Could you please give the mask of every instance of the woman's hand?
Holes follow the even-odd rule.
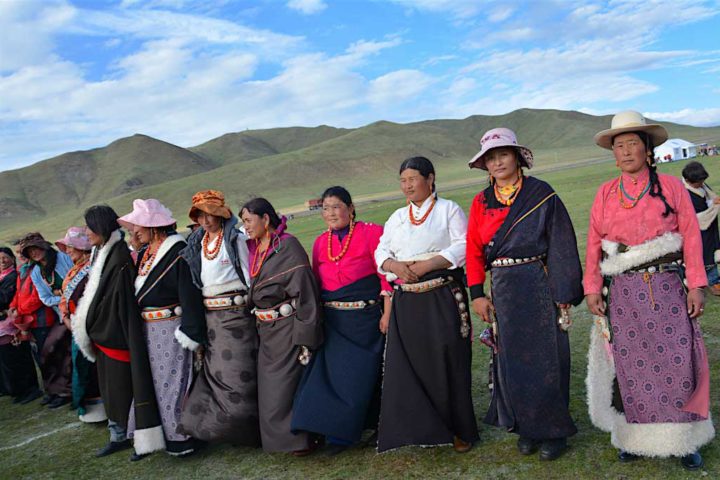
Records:
[[[394,274],[404,282],[409,283],[415,283],[419,281],[419,276],[409,267],[416,262],[402,262],[394,260],[390,260],[389,268],[384,268]]]
[[[696,318],[702,315],[704,311],[704,294],[703,290],[699,288],[688,290],[687,299],[688,313],[691,318]]]
[[[54,289],[52,292],[54,296],[61,296],[62,294],[62,290],[60,289]]]
[[[417,261],[409,265],[409,269],[413,271],[418,278],[418,280],[428,273],[434,269],[432,264],[430,260],[425,260],[423,261]]]
[[[481,317],[484,322],[491,324],[493,323],[492,314],[494,311],[494,307],[491,301],[486,297],[480,297],[472,300],[472,307],[475,312]]]
[[[65,325],[68,330],[72,331],[71,324],[71,319],[69,315],[63,315],[62,320],[63,324]]]
[[[383,313],[380,319],[379,324],[379,329],[383,334],[387,334],[388,328],[389,328],[390,316],[390,312],[388,311]]]
[[[585,298],[588,309],[592,314],[601,317],[605,316],[606,307],[601,295],[599,294],[588,294]]]

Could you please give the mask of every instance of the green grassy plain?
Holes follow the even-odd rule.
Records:
[[[571,478],[593,479],[720,478],[720,447],[716,441],[702,449],[706,464],[702,472],[685,472],[677,459],[644,459],[631,464],[619,464],[608,435],[594,428],[590,422],[585,401],[586,358],[591,320],[583,305],[573,311],[575,324],[571,332],[572,364],[571,412],[579,427],[579,433],[570,440],[570,450],[560,459],[551,463],[540,462],[536,456],[524,457],[518,454],[515,447],[516,437],[501,430],[480,424],[490,399],[486,386],[489,355],[488,349],[476,341],[473,347],[473,395],[482,439],[471,452],[461,455],[446,447],[431,449],[411,447],[379,455],[371,448],[356,448],[336,457],[325,457],[322,452],[306,458],[297,459],[285,454],[265,454],[258,450],[221,445],[211,446],[194,457],[178,460],[159,452],[138,463],[130,463],[128,451],[97,460],[93,452],[107,441],[106,427],[79,424],[75,415],[64,408],[60,412],[47,410],[36,403],[24,406],[12,405],[7,397],[0,398],[0,477],[5,478],[255,478],[500,478],[504,479]],[[583,255],[589,208],[598,185],[617,174],[610,160],[607,164],[562,170],[538,176],[552,184],[567,206],[575,226],[580,247]],[[720,299],[710,296],[702,324],[710,360],[712,413],[715,418],[720,418],[717,399],[720,393]],[[291,220],[290,229],[307,248],[324,228],[319,215]],[[394,209],[403,205],[402,201],[368,203],[359,207],[359,219],[382,224]],[[701,159],[711,176],[710,183],[716,190],[720,188],[720,157]],[[467,208],[478,187],[450,191],[446,196]],[[662,172],[679,175],[684,162],[660,166]],[[438,170],[439,178],[443,180],[444,170]]]

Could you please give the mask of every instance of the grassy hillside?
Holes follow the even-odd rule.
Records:
[[[405,124],[381,121],[356,129],[339,129],[331,127],[267,129],[227,134],[191,149],[185,149],[142,135],[121,139],[103,148],[66,154],[22,169],[0,173],[0,239],[5,241],[31,230],[40,230],[51,236],[59,235],[67,226],[79,223],[84,208],[96,203],[108,203],[121,212],[129,211],[133,198],[158,198],[175,212],[181,223],[185,222],[190,199],[196,191],[208,188],[223,189],[231,206],[236,210],[247,198],[266,195],[279,209],[289,209],[317,196],[328,186],[338,183],[347,187],[357,196],[375,194],[395,190],[399,163],[411,155],[425,155],[436,164],[439,184],[457,184],[482,178],[484,172],[467,170],[467,160],[477,151],[480,137],[486,130],[501,125],[515,129],[522,143],[533,149],[538,170],[583,162],[600,161],[609,157],[609,153],[594,146],[592,136],[610,123],[610,117],[597,117],[576,112],[522,109],[502,116],[474,116],[461,120],[434,120]],[[666,123],[671,135],[694,141],[720,142],[720,128],[698,128]]]
[[[643,459],[630,464],[621,464],[616,459],[617,451],[611,446],[609,435],[594,428],[589,420],[585,398],[586,357],[591,320],[583,305],[573,310],[574,325],[570,333],[572,357],[570,410],[580,432],[570,439],[570,450],[556,462],[540,462],[536,455],[524,457],[516,453],[516,436],[481,423],[490,400],[486,385],[489,355],[488,349],[476,340],[473,345],[473,401],[482,440],[467,455],[456,454],[450,447],[432,448],[409,447],[378,455],[371,448],[355,448],[335,457],[327,457],[322,452],[300,459],[283,454],[265,454],[258,450],[214,444],[194,457],[179,460],[159,452],[140,462],[130,463],[128,451],[101,459],[94,458],[94,451],[107,441],[107,427],[80,424],[72,413],[64,408],[54,411],[41,407],[37,402],[24,406],[12,405],[6,397],[0,399],[0,452],[3,456],[2,471],[6,478],[69,478],[78,479],[113,478],[224,479],[247,478],[315,478],[332,479],[355,478],[379,479],[394,478],[432,479],[479,478],[508,479],[687,479],[720,477],[720,444],[716,441],[701,450],[707,466],[700,472],[684,472],[677,459]],[[610,162],[538,175],[556,189],[567,206],[573,221],[582,255],[591,203],[598,185],[617,174],[614,164]],[[713,418],[720,418],[717,399],[720,393],[720,325],[716,320],[720,314],[720,298],[709,297],[702,324],[711,367],[711,402]],[[289,229],[308,249],[316,236],[325,230],[319,215],[289,221]],[[359,219],[383,224],[393,210],[403,205],[403,201],[388,201],[363,205],[359,210]],[[480,186],[440,194],[457,202],[466,210]],[[720,159],[704,159],[712,187],[720,190]],[[661,165],[662,172],[678,175],[685,163]],[[482,328],[474,318],[476,336]]]

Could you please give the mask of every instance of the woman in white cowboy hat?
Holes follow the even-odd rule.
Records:
[[[595,143],[613,152],[620,175],[600,186],[591,210],[584,283],[587,306],[595,316],[590,346],[587,384],[590,416],[595,426],[611,433],[612,444],[620,450],[619,461],[632,461],[640,456],[657,457],[679,456],[685,469],[700,469],[704,462],[697,450],[715,436],[709,414],[709,368],[704,343],[697,319],[704,310],[703,288],[707,285],[699,226],[689,195],[680,180],[669,175],[657,174],[652,148],[667,140],[667,132],[661,125],[648,123],[642,115],[632,110],[614,115],[611,128],[595,135]]]
[[[474,310],[485,322],[494,323],[496,336],[493,340],[493,392],[485,423],[505,428],[519,436],[517,446],[520,454],[529,455],[540,449],[540,460],[555,460],[565,451],[567,438],[577,432],[569,411],[570,350],[567,330],[568,308],[583,301],[582,273],[573,226],[564,204],[548,184],[535,178],[523,176],[523,168],[531,169],[533,162],[532,151],[518,143],[514,132],[506,128],[495,128],[483,134],[480,151],[469,161],[470,167],[489,171],[490,185],[476,196],[471,205],[467,241],[467,276]],[[486,296],[484,290],[486,271],[491,273],[491,299]]]
[[[144,323],[144,329],[153,380],[165,438],[166,451],[173,456],[185,456],[195,451],[196,443],[192,437],[178,431],[183,404],[190,388],[194,351],[204,339],[205,327],[205,314],[200,290],[193,284],[189,266],[178,254],[187,245],[182,236],[175,233],[176,221],[169,210],[156,199],[136,199],[133,203],[133,211],[118,219],[118,223],[132,232],[146,248],[142,250],[137,260],[137,276],[134,283],[137,300]],[[132,437],[133,424],[131,419],[129,433]]]

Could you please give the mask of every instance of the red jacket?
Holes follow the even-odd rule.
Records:
[[[33,315],[35,318],[30,328],[47,327],[51,326],[55,323],[56,315],[55,311],[51,308],[44,305],[41,301],[35,288],[29,273],[23,280],[21,277],[20,272],[18,272],[17,281],[17,289],[16,294],[11,303],[9,308],[15,308],[19,315]]]

